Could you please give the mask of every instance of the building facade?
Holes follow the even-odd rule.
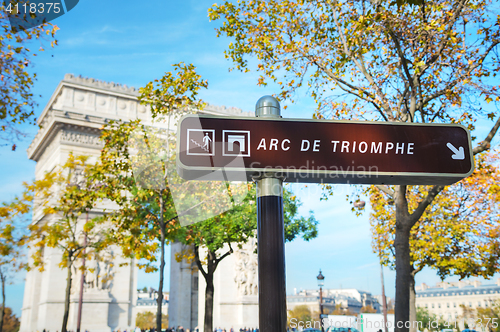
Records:
[[[137,292],[135,311],[136,314],[150,312],[156,313],[157,309],[158,292],[152,288],[145,290],[138,289]],[[167,315],[168,311],[169,301],[168,303],[169,294],[164,292],[164,298],[162,302],[162,314]]]
[[[293,310],[299,306],[307,306],[311,313],[316,313],[320,311],[320,301],[318,292],[311,292],[303,291],[299,294],[287,295],[287,310]],[[324,312],[332,312],[336,308],[335,299],[331,297],[327,297],[323,296],[323,306]]]
[[[435,315],[451,323],[457,321],[461,321],[464,316],[464,311],[461,306],[463,306],[469,309],[486,308],[491,307],[493,303],[500,299],[500,279],[497,279],[496,283],[482,285],[480,281],[475,280],[473,281],[443,282],[439,283],[434,287],[430,287],[425,284],[415,287],[416,295],[416,306],[427,309],[430,313]]]
[[[349,311],[355,313],[359,313],[361,308],[369,306],[373,307],[377,312],[381,312],[381,305],[375,297],[371,295],[371,293],[354,289],[325,289],[322,291],[323,303],[323,308],[331,312],[338,307],[346,312]],[[311,312],[319,312],[319,302],[320,298],[319,294],[319,290],[302,290],[298,292],[294,291],[294,295],[287,295],[287,310],[293,310],[296,306],[305,305],[309,308]]]

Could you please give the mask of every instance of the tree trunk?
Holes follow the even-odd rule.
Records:
[[[199,270],[204,277],[206,283],[205,296],[204,332],[212,332],[213,326],[213,307],[214,285],[213,281],[215,272],[219,262],[232,253],[233,251],[229,243],[230,250],[223,255],[219,258],[217,258],[216,253],[209,250],[207,250],[207,267],[206,272],[203,268],[199,254],[199,247],[195,245],[194,247],[195,257],[195,261]]]
[[[156,328],[158,332],[161,332],[162,315],[163,293],[164,270],[165,264],[165,225],[163,217],[163,191],[161,191],[160,194],[160,210],[161,208],[160,217],[161,243],[160,248],[161,252],[160,263],[160,274],[158,291],[157,306]]]
[[[383,311],[384,331],[387,332],[388,332],[387,313],[387,300],[385,294],[384,276],[383,273],[383,266],[384,265],[380,264],[381,281],[382,291],[382,301]]]
[[[209,332],[213,331],[213,321],[214,285],[213,281],[216,265],[214,258],[215,258],[215,253],[208,250],[207,265],[207,272],[205,278],[206,283],[205,296],[204,332]]]
[[[3,271],[0,270],[0,276],[2,292],[2,307],[0,311],[0,332],[4,331],[3,330],[3,323],[5,312],[5,304],[6,300],[5,295],[5,276],[3,272]]]
[[[64,313],[62,326],[61,331],[63,332],[67,332],[67,325],[69,316],[70,298],[71,289],[72,277],[72,273],[71,269],[72,265],[72,254],[68,254],[67,270],[67,281],[65,298]]]
[[[416,304],[415,283],[415,275],[413,270],[410,275],[410,283],[409,292],[410,302],[409,307],[410,311],[409,315],[411,324],[410,328],[410,332],[417,332],[417,325],[416,308]],[[423,330],[422,327],[421,330]]]
[[[77,332],[81,332],[81,324],[82,314],[84,286],[85,276],[85,268],[86,260],[85,258],[87,242],[87,233],[85,233],[84,238],[83,252],[82,265],[82,269],[80,283],[79,299],[78,306],[77,327]],[[88,222],[88,212],[86,221]]]
[[[396,227],[395,244],[396,283],[395,306],[395,332],[409,332],[409,303],[410,305],[409,291],[411,274],[410,255],[410,250],[409,245],[411,224],[406,196],[406,186],[401,185],[396,188]]]

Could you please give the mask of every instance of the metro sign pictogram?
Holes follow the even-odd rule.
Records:
[[[248,180],[266,174],[277,174],[289,182],[380,184],[451,184],[471,174],[474,168],[469,131],[461,125],[437,124],[414,124],[390,122],[371,122],[283,119],[235,117],[222,117],[199,115],[187,115],[181,119],[178,130],[178,148],[177,163],[179,174],[186,179],[211,180],[211,173],[226,174],[230,177],[242,176]]]

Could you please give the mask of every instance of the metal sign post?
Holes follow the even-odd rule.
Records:
[[[255,180],[257,185],[257,219],[259,298],[259,324],[261,332],[286,332],[286,300],[284,234],[283,195],[282,180],[272,173],[268,173]],[[273,96],[263,96],[256,104],[256,116],[266,118],[280,118],[280,104]]]
[[[281,119],[279,102],[273,96],[264,96],[256,103],[256,118],[211,116],[207,115],[186,115],[180,121],[178,129],[177,168],[180,176],[186,180],[225,181],[257,181],[257,216],[259,299],[259,323],[261,332],[285,332],[286,327],[285,255],[284,248],[283,182],[414,185],[436,184],[449,185],[472,174],[474,166],[470,134],[464,126],[451,124],[429,124],[289,119]]]

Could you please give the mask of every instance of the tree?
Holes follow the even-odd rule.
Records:
[[[156,253],[160,250],[159,285],[157,311],[157,324],[161,313],[161,299],[163,299],[163,272],[165,264],[164,253],[165,245],[180,238],[178,234],[184,232],[180,220],[186,215],[192,215],[194,220],[203,220],[214,215],[214,211],[218,211],[223,200],[221,186],[226,189],[225,185],[205,183],[192,186],[188,183],[180,186],[172,185],[172,178],[168,178],[172,170],[171,163],[175,161],[175,154],[165,158],[162,131],[157,131],[151,128],[148,129],[137,120],[129,123],[113,124],[103,130],[102,137],[105,141],[105,146],[102,151],[96,178],[108,185],[102,187],[103,194],[118,205],[117,209],[107,214],[105,219],[110,220],[112,241],[120,244],[124,256],[147,261],[138,265],[147,272],[158,271],[154,264],[157,260]],[[130,155],[131,145],[128,144],[136,134],[139,140],[144,139],[145,147],[137,149],[139,154],[134,157]],[[162,156],[156,160],[154,156]]]
[[[477,155],[475,171],[471,176],[453,185],[443,189],[442,194],[435,198],[423,214],[420,222],[413,227],[410,234],[411,279],[410,288],[410,304],[411,312],[415,312],[415,275],[425,267],[434,268],[442,279],[449,275],[458,275],[462,278],[473,276],[491,277],[498,269],[500,241],[498,234],[500,227],[499,211],[500,191],[497,185],[500,181],[499,157],[495,150],[490,153]],[[370,219],[372,227],[373,251],[379,254],[382,262],[394,269],[395,213],[394,204],[386,204],[391,198],[373,187],[368,189],[372,208]],[[409,211],[414,211],[417,207],[416,203],[422,200],[429,188],[422,186],[413,186],[408,188]]]
[[[366,306],[364,306],[360,309],[360,313],[377,313],[377,310],[370,305]]]
[[[287,326],[291,327],[290,326],[291,322],[291,319],[295,318],[297,323],[298,322],[302,322],[311,321],[312,319],[312,315],[311,311],[307,305],[298,305],[300,306],[295,306],[294,309],[290,310],[287,311]]]
[[[476,312],[476,317],[482,319],[481,321],[487,329],[491,332],[495,331],[496,332],[500,331],[500,327],[498,323],[500,320],[500,302],[497,301],[493,303],[492,302],[491,307],[484,307],[486,308],[479,307],[476,309],[477,313]]]
[[[257,226],[256,197],[255,186],[252,185],[248,195],[242,203],[218,216],[212,218],[205,221],[179,230],[178,238],[182,243],[194,245],[194,260],[206,282],[205,297],[204,331],[213,331],[213,313],[214,275],[218,265],[223,259],[233,253],[233,246],[240,247],[250,239],[255,237]],[[300,235],[307,241],[317,236],[317,221],[311,213],[308,218],[298,215],[298,208],[302,203],[288,190],[284,189],[283,197],[284,207],[285,241],[291,241]],[[206,255],[200,255],[201,246],[206,250]],[[254,274],[257,275],[257,270],[253,270]]]
[[[91,258],[98,259],[98,254],[109,245],[109,237],[105,236],[103,228],[101,224],[102,220],[99,216],[89,219],[90,212],[99,202],[101,197],[98,183],[89,177],[91,166],[87,165],[87,156],[74,156],[70,154],[64,165],[54,171],[45,174],[43,178],[35,181],[33,185],[35,193],[35,212],[42,209],[44,216],[41,220],[36,220],[29,240],[31,248],[35,249],[33,256],[33,265],[43,271],[44,247],[57,248],[63,252],[59,266],[67,269],[67,273],[64,312],[61,332],[66,332],[69,315],[73,268],[76,261],[83,258]],[[84,222],[81,216],[86,216]]]
[[[427,309],[420,307],[416,309],[416,322],[418,322],[418,330],[422,331],[426,329],[430,331],[440,331],[450,326],[450,322],[445,321],[442,317],[439,317],[434,314],[431,315]]]
[[[2,306],[2,312],[3,310],[4,314],[3,326],[1,330],[3,332],[18,332],[20,327],[20,322],[16,315],[12,313],[12,309],[9,307],[5,307],[5,309],[4,310]]]
[[[207,87],[208,83],[197,74],[194,65],[173,64],[174,71],[165,73],[163,77],[150,82],[140,90],[139,102],[150,106],[153,120],[157,120],[157,124],[167,117],[167,131],[156,130],[151,127],[147,128],[138,120],[127,123],[112,123],[105,128],[101,136],[105,144],[93,177],[107,184],[102,190],[104,195],[118,205],[118,209],[105,217],[113,223],[113,236],[120,245],[125,256],[148,260],[146,264],[138,264],[148,273],[156,270],[152,263],[156,261],[155,253],[160,250],[159,280],[156,325],[156,330],[161,330],[163,286],[165,259],[165,245],[173,238],[176,229],[180,227],[177,221],[179,215],[188,211],[181,208],[177,211],[173,201],[172,193],[168,184],[168,166],[176,156],[170,153],[174,150],[169,141],[170,118],[181,113],[203,108],[203,102],[196,98],[199,89]],[[130,150],[130,140],[142,145],[135,155]]]
[[[427,309],[426,309],[422,307],[418,307],[416,311],[416,321],[418,322],[419,326],[419,330],[423,330],[430,327],[430,323],[432,322],[435,317],[431,316]]]
[[[255,211],[243,206],[232,211],[242,217],[237,223],[231,219],[216,216],[200,226],[196,225],[189,228],[183,228],[180,221],[186,215],[194,215],[194,221],[205,220],[225,210],[220,207],[224,204],[223,189],[230,193],[231,199],[241,195],[235,191],[246,193],[246,186],[233,186],[228,189],[225,184],[208,182],[192,185],[188,183],[176,186],[170,163],[175,162],[175,154],[168,156],[164,145],[168,145],[168,133],[145,127],[139,120],[127,123],[117,124],[113,123],[103,130],[102,137],[105,143],[95,178],[107,184],[102,187],[103,194],[118,205],[118,208],[105,216],[113,225],[111,232],[114,242],[119,243],[125,256],[147,261],[138,265],[147,272],[158,270],[153,264],[157,261],[156,254],[160,250],[160,264],[159,299],[163,298],[163,290],[164,248],[167,243],[177,241],[195,245],[196,249],[207,241],[215,241],[209,275],[213,277],[212,264],[216,264],[227,255],[218,258],[215,252],[224,243],[245,242],[248,237],[254,234],[255,221],[246,223],[252,217],[250,213]],[[136,143],[130,144],[134,136],[145,145],[135,149],[137,154],[133,157],[130,150]],[[215,230],[223,231],[224,237],[216,239]],[[202,243],[195,244],[196,236],[203,237]],[[158,300],[157,319],[161,309],[160,300]],[[293,225],[297,229],[290,232],[300,232],[298,225]],[[167,150],[176,150],[170,145]]]
[[[466,329],[469,329],[469,323],[473,323],[471,324],[471,328],[473,329],[475,325],[477,311],[470,307],[465,305],[466,304],[460,304],[459,306],[462,310],[462,315],[461,317],[463,322]]]
[[[337,304],[335,308],[336,309],[332,311],[331,315],[356,315],[356,313],[352,312],[349,308],[345,308],[341,305],[343,304]]]
[[[9,142],[13,142],[25,134],[15,126],[27,122],[31,124],[35,122],[34,111],[38,105],[35,100],[32,91],[36,79],[36,75],[31,68],[33,66],[32,62],[32,58],[37,55],[37,51],[32,51],[31,46],[35,47],[34,40],[42,40],[48,35],[51,47],[55,46],[58,41],[54,39],[55,33],[59,28],[48,23],[26,30],[17,31],[11,28],[3,2],[0,8],[0,60],[0,139]],[[38,51],[44,51],[43,43]],[[16,145],[14,144],[11,150],[15,150]]]
[[[156,314],[152,312],[148,311],[147,312],[137,313],[136,322],[136,326],[140,328],[142,330],[151,330],[155,325],[156,327]],[[168,328],[168,315],[164,314],[162,316],[162,328]]]
[[[24,259],[24,246],[26,242],[30,222],[28,216],[31,211],[31,207],[33,199],[33,192],[25,182],[25,190],[21,197],[15,197],[10,203],[4,202],[0,204],[0,281],[1,285],[2,301],[0,313],[0,332],[6,330],[12,330],[12,326],[8,327],[8,324],[13,325],[7,322],[11,313],[6,312],[11,309],[5,306],[6,299],[5,292],[5,286],[9,281],[13,274],[26,267],[26,263]],[[11,320],[15,319],[15,316],[10,318]]]
[[[497,76],[498,65],[496,53],[500,41],[498,19],[495,13],[489,10],[490,1],[405,1],[298,0],[278,1],[251,0],[234,3],[227,1],[220,5],[215,4],[209,11],[211,20],[223,20],[216,33],[233,39],[225,53],[238,70],[250,71],[249,56],[257,59],[257,70],[261,72],[258,84],[265,85],[269,79],[280,88],[279,98],[292,100],[296,91],[305,85],[317,104],[316,118],[383,120],[383,121],[461,123],[473,130],[476,118],[495,118],[495,112],[486,112],[480,103],[500,100],[495,80],[488,78]],[[406,185],[399,185],[392,190],[384,186],[377,186],[378,190],[389,194],[395,205],[396,233],[394,242],[396,278],[396,322],[409,322],[411,269],[410,260],[410,233],[436,196],[445,188],[441,185],[429,186],[414,211],[409,210]],[[474,155],[487,149],[500,124],[499,118],[487,137],[474,148]],[[402,323],[402,328],[395,326],[398,332],[407,330]]]

